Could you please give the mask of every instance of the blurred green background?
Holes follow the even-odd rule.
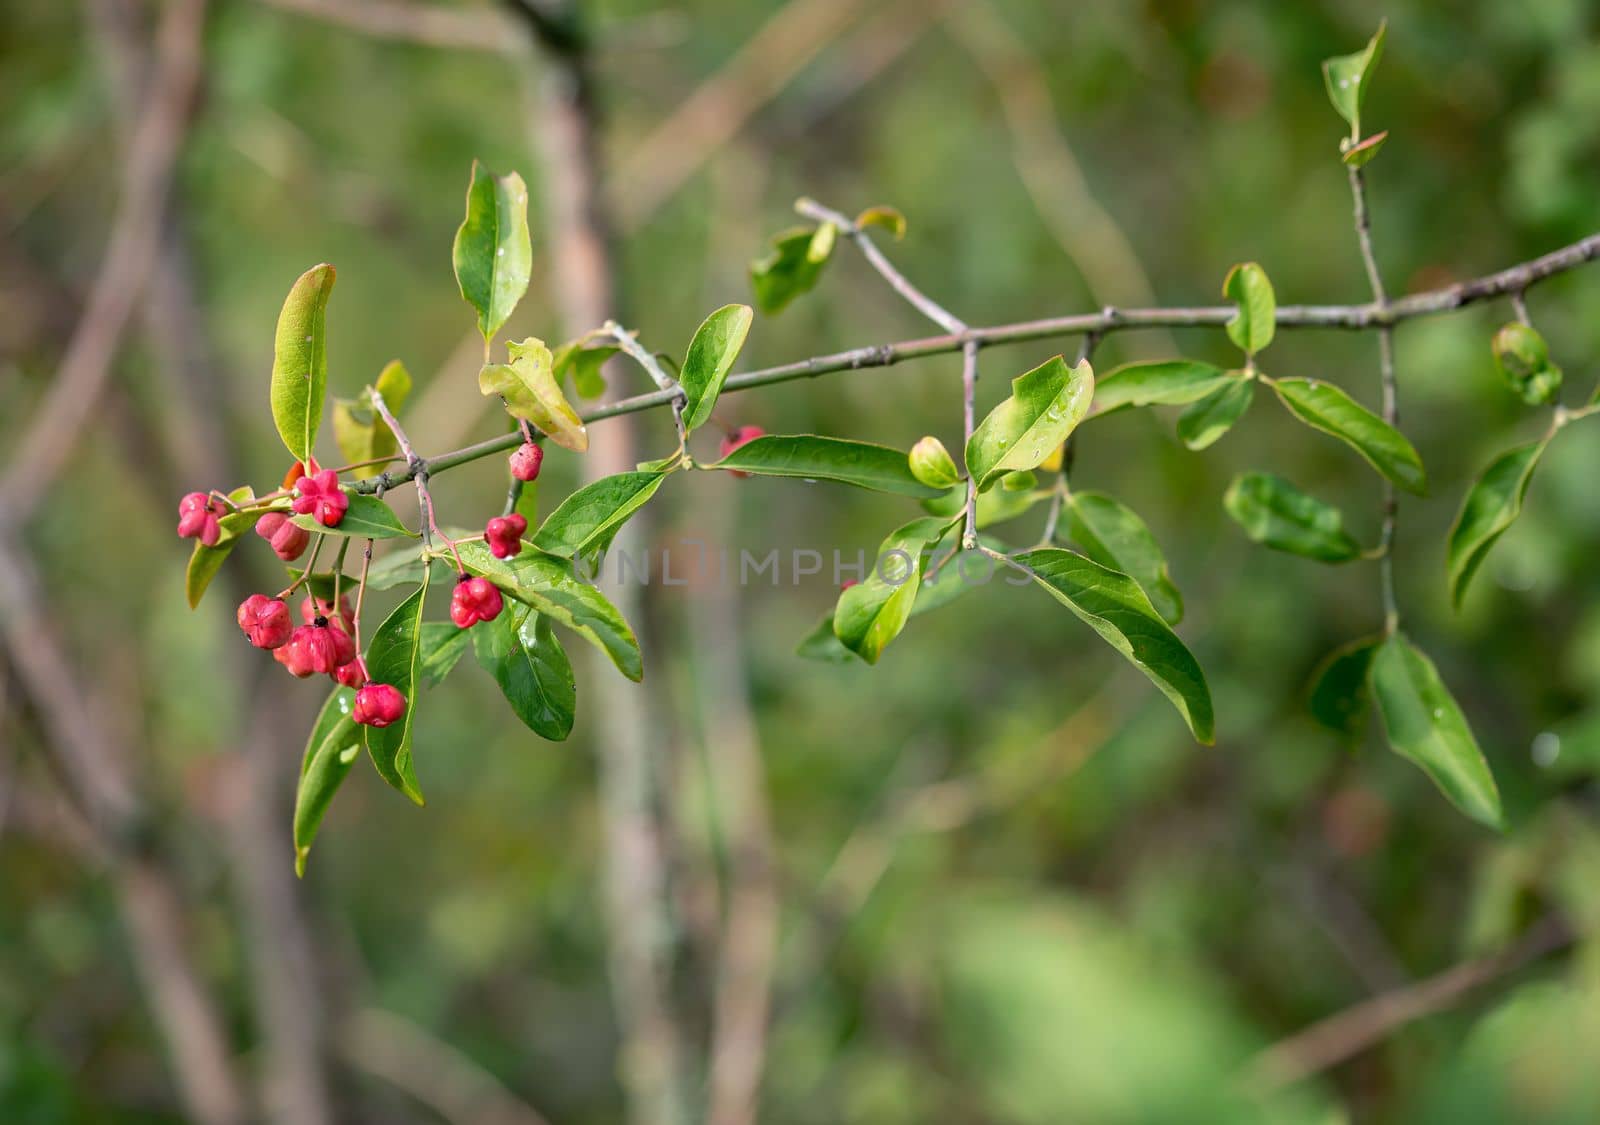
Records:
[[[181,153],[164,244],[193,284],[187,319],[138,312],[64,474],[13,539],[42,575],[42,608],[150,811],[148,838],[108,860],[62,792],[47,716],[15,674],[20,636],[0,662],[0,1121],[169,1121],[186,1118],[152,985],[129,937],[128,854],[153,865],[177,892],[169,912],[214,1003],[253,1118],[314,1122],[316,1110],[285,1109],[275,1077],[293,1073],[328,1121],[664,1121],[625,1097],[607,938],[605,829],[596,773],[599,710],[619,691],[648,691],[655,846],[665,868],[670,1007],[692,1119],[700,1119],[740,856],[752,795],[728,780],[754,749],[779,909],[761,1122],[1593,1121],[1600,1118],[1593,935],[1600,935],[1600,847],[1593,777],[1600,760],[1600,443],[1580,425],[1552,448],[1522,515],[1456,614],[1444,586],[1444,541],[1467,484],[1494,455],[1545,425],[1498,384],[1487,345],[1504,303],[1406,324],[1397,335],[1403,425],[1429,468],[1431,496],[1402,502],[1397,572],[1406,624],[1460,699],[1505,794],[1510,828],[1498,837],[1463,818],[1375,733],[1351,752],[1307,717],[1303,686],[1329,649],[1382,626],[1373,567],[1330,568],[1252,547],[1222,513],[1219,497],[1235,472],[1267,468],[1340,505],[1364,542],[1377,536],[1379,479],[1347,450],[1296,425],[1264,399],[1218,446],[1190,454],[1157,412],[1125,412],[1082,429],[1073,483],[1119,496],[1155,531],[1189,611],[1180,631],[1207,671],[1218,708],[1218,746],[1198,748],[1150,685],[1059,606],[1003,583],[915,621],[878,667],[813,665],[792,650],[836,597],[830,574],[733,591],[653,585],[644,592],[647,688],[629,688],[576,651],[580,720],[568,743],[544,744],[520,727],[470,658],[421,704],[415,757],[429,805],[413,808],[361,765],[334,803],[304,881],[290,885],[288,793],[321,691],[242,655],[226,590],[187,610],[172,507],[219,462],[268,488],[286,463],[265,409],[274,319],[291,280],[319,260],[341,271],[330,309],[330,390],[350,396],[396,356],[417,376],[412,435],[431,453],[501,432],[474,387],[478,348],[448,260],[472,159],[524,174],[534,191],[535,279],[507,334],[559,338],[564,275],[548,255],[537,86],[556,63],[536,50],[435,46],[367,34],[329,17],[388,5],[215,0],[206,25],[203,91]],[[971,323],[998,323],[1122,304],[1211,304],[1234,261],[1259,260],[1285,305],[1367,299],[1319,60],[1357,48],[1386,15],[1390,38],[1363,117],[1392,136],[1368,174],[1378,256],[1393,292],[1432,287],[1527,259],[1594,231],[1600,187],[1600,17],[1584,1],[1393,3],[714,0],[668,7],[619,0],[585,5],[617,238],[618,313],[655,348],[679,354],[707,310],[749,297],[745,270],[803,193],[845,211],[893,203],[911,228],[889,251],[909,276]],[[161,4],[16,0],[0,11],[0,447],[13,450],[48,392],[107,243],[129,124],[128,46],[147,48]],[[653,504],[647,542],[870,551],[912,506],[847,489],[707,474],[672,480]],[[959,357],[949,356],[729,396],[725,420],[909,445],[926,432],[959,447]],[[816,292],[754,327],[741,368],[931,332],[844,246]],[[1486,970],[1484,986],[1398,1025],[1299,1083],[1261,1081],[1256,1052],[1328,1016],[1466,962]],[[1580,270],[1535,289],[1530,310],[1582,400],[1600,345],[1600,283]],[[1266,369],[1329,379],[1376,403],[1376,340],[1356,333],[1281,331]],[[500,509],[504,468],[493,458],[438,479],[442,521],[472,527]],[[1229,363],[1222,332],[1115,334],[1095,352],[1096,369],[1172,352]],[[985,350],[980,411],[1018,374],[1076,340]],[[579,479],[576,457],[553,450],[539,487],[546,512]],[[637,420],[643,457],[671,450],[670,422],[660,411]],[[228,564],[248,587],[275,583],[258,544]],[[1472,959],[1527,950],[1528,934],[1546,955],[1515,967]],[[1037,536],[1042,507],[1000,532],[1017,544]],[[500,8],[439,4],[452,11],[521,28]],[[672,117],[699,90],[711,112]]]

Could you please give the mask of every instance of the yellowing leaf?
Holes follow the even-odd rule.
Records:
[[[587,451],[588,439],[583,422],[564,396],[554,374],[552,353],[542,341],[531,337],[521,342],[507,344],[510,362],[503,364],[486,364],[479,372],[479,389],[484,395],[497,394],[503,397],[510,413],[515,417],[528,420],[558,445],[579,453]]]

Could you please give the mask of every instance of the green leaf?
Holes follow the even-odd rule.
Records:
[[[774,238],[772,252],[751,264],[750,273],[756,303],[762,312],[770,315],[778,312],[796,297],[814,287],[836,244],[837,228],[830,223],[824,223],[814,229],[800,228],[785,231]]]
[[[1029,570],[1036,582],[1139,668],[1176,707],[1197,740],[1208,745],[1215,740],[1212,701],[1202,670],[1187,648],[1161,617],[1134,579],[1066,549],[1045,547],[1020,554],[1013,560]]]
[[[1093,398],[1093,407],[1096,413],[1104,414],[1125,407],[1140,407],[1148,405],[1185,405],[1217,392],[1239,380],[1239,375],[1207,363],[1184,359],[1124,364],[1097,380]]]
[[[621,349],[613,345],[588,346],[585,338],[562,345],[554,351],[552,361],[553,373],[558,385],[570,375],[575,392],[585,399],[597,399],[605,393],[606,385],[602,372],[604,365]]]
[[[749,305],[729,304],[710,314],[696,332],[689,346],[678,380],[686,399],[683,420],[686,430],[692,431],[709,419],[728,374],[743,347],[753,319],[753,312]]]
[[[884,205],[877,205],[864,210],[855,217],[855,226],[859,229],[864,229],[870,226],[877,226],[889,232],[897,241],[903,238],[907,229],[907,222],[903,214],[895,208]]]
[[[398,448],[394,435],[373,407],[370,387],[356,399],[335,399],[333,415],[335,439],[342,454],[349,463],[357,464],[395,456]],[[393,360],[381,371],[375,387],[393,414],[398,415],[409,396],[412,386],[411,376],[400,360]]]
[[[512,416],[529,421],[559,446],[581,454],[588,449],[587,432],[582,420],[564,396],[553,373],[553,356],[542,341],[531,337],[519,343],[508,343],[509,364],[484,364],[479,373],[479,389],[483,395],[497,394],[503,397]]]
[[[414,585],[422,580],[424,565],[421,555],[424,548],[421,543],[413,543],[392,551],[373,562],[369,569],[367,581],[368,587],[375,590],[386,590],[402,585]]]
[[[408,530],[385,502],[371,495],[346,491],[349,505],[339,524],[334,527],[325,527],[309,513],[292,517],[293,523],[310,531],[345,537],[366,539],[416,538],[415,534]]]
[[[455,236],[452,255],[455,273],[462,296],[476,311],[479,331],[488,341],[505,323],[528,288],[533,254],[527,219],[527,188],[516,172],[498,178],[474,160],[463,221]]]
[[[947,489],[959,482],[961,478],[955,462],[944,445],[935,437],[929,435],[919,440],[908,453],[908,464],[912,475],[919,481],[932,488]]]
[[[1439,677],[1433,663],[1401,634],[1394,634],[1381,644],[1373,657],[1370,678],[1391,748],[1421,767],[1448,798],[1468,816],[1494,829],[1502,826],[1501,804],[1495,781],[1462,712]]]
[[[1269,473],[1251,472],[1236,476],[1223,498],[1224,508],[1251,540],[1271,548],[1329,563],[1348,562],[1361,556],[1361,546],[1344,530],[1342,515],[1338,509],[1302,491],[1286,479]]]
[[[1365,138],[1359,142],[1344,148],[1341,159],[1349,167],[1360,168],[1369,163],[1379,153],[1390,133],[1386,130],[1377,134]]]
[[[1386,31],[1385,19],[1364,48],[1358,52],[1326,59],[1322,64],[1328,96],[1336,111],[1352,126],[1352,136],[1360,136],[1360,112],[1372,74],[1382,54]]]
[[[1404,489],[1418,495],[1426,493],[1426,477],[1419,455],[1406,437],[1381,418],[1354,401],[1343,390],[1329,383],[1303,379],[1277,379],[1272,384],[1281,401],[1301,421],[1350,445],[1382,475]]]
[[[473,573],[488,577],[505,593],[572,630],[605,653],[626,677],[637,682],[643,678],[642,658],[636,637],[619,612],[598,590],[581,579],[570,562],[535,550],[525,550],[520,556],[505,560],[495,559],[483,542],[470,542],[457,545],[464,565]]]
[[[744,444],[716,462],[703,466],[708,469],[735,470],[749,474],[833,481],[872,490],[920,498],[933,498],[943,493],[920,482],[911,473],[906,452],[880,445],[818,435],[764,435]]]
[[[479,623],[470,630],[475,655],[480,665],[494,677],[515,714],[530,729],[546,740],[562,741],[570,734],[575,716],[575,683],[571,666],[547,620],[531,609],[517,614],[507,610],[491,621]]]
[[[911,610],[913,618],[942,607],[979,586],[977,582],[963,581],[963,559],[969,558],[980,560],[973,570],[974,574],[990,575],[995,565],[994,560],[976,550],[960,553],[945,563],[934,577],[922,576]],[[835,631],[835,614],[830,611],[796,647],[795,653],[803,658],[823,663],[840,664],[853,663],[861,659],[840,641]],[[983,542],[992,549],[1001,550],[1001,546],[984,538]]]
[[[1133,511],[1110,496],[1099,492],[1071,492],[1065,508],[1070,536],[1090,559],[1134,579],[1144,591],[1161,617],[1174,626],[1183,617],[1183,600],[1170,578],[1166,559],[1144,521]]]
[[[1452,603],[1459,608],[1468,585],[1495,543],[1517,518],[1534,471],[1547,445],[1547,439],[1516,447],[1498,456],[1482,474],[1468,493],[1450,534],[1447,555],[1447,566]]]
[[[191,609],[197,608],[210,584],[244,532],[252,528],[261,515],[277,508],[263,508],[227,514],[219,518],[220,535],[216,545],[208,547],[196,541],[186,570],[185,583],[186,598]]]
[[[1247,411],[1253,400],[1255,381],[1230,372],[1230,382],[1190,406],[1179,416],[1176,429],[1179,437],[1189,449],[1197,451],[1205,449],[1221,438]]]
[[[884,539],[865,579],[841,592],[834,614],[834,632],[842,644],[871,664],[875,664],[886,646],[900,633],[909,617],[918,593],[923,566],[922,553],[954,524],[941,517],[924,517],[899,528]]]
[[[360,754],[362,738],[351,715],[354,693],[349,687],[338,687],[328,697],[315,722],[305,750],[297,789],[293,821],[293,838],[296,874],[303,877],[309,851],[334,796]]]
[[[1094,375],[1087,359],[1070,368],[1061,356],[1056,356],[1012,381],[1012,395],[997,405],[972,433],[965,450],[966,466],[982,491],[990,487],[1006,472],[1034,469],[1052,454],[1087,414],[1094,388]]]
[[[423,583],[396,607],[380,626],[369,643],[366,663],[371,682],[390,684],[406,697],[406,711],[402,720],[383,728],[365,727],[365,741],[368,752],[380,776],[419,805],[423,804],[423,798],[414,770],[412,750],[412,740],[419,682],[421,626],[427,584],[425,571]]]
[[[1274,290],[1264,270],[1253,261],[1232,266],[1224,281],[1223,296],[1237,305],[1235,315],[1226,323],[1226,331],[1235,345],[1252,357],[1267,347],[1274,337],[1276,304]]]
[[[626,472],[597,480],[568,495],[531,538],[536,547],[551,554],[569,558],[585,553],[609,540],[616,530],[653,496],[667,474],[659,472]]]
[[[320,423],[326,388],[326,306],[337,274],[333,266],[320,263],[297,278],[283,306],[277,323],[270,395],[273,418],[283,442],[295,460],[308,461],[312,456]]]
[[[424,621],[421,626],[419,645],[420,657],[417,674],[419,685],[426,687],[436,686],[443,681],[464,654],[471,639],[471,630],[460,629],[451,622],[434,622]]]
[[[1519,322],[1511,322],[1499,329],[1492,340],[1492,350],[1498,370],[1509,387],[1529,405],[1541,405],[1553,402],[1559,393],[1563,378],[1562,369],[1550,361],[1548,347],[1542,335],[1530,326]]]
[[[1313,672],[1308,708],[1318,722],[1338,734],[1348,745],[1358,744],[1365,732],[1370,711],[1371,694],[1368,683],[1369,668],[1374,654],[1385,638],[1370,635],[1348,643],[1330,653]]]

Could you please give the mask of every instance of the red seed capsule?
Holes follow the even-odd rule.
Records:
[[[296,495],[292,503],[293,510],[299,514],[311,514],[322,526],[336,527],[342,520],[349,504],[349,499],[339,486],[337,475],[333,470],[324,470],[313,475],[302,478],[295,485]]]
[[[766,433],[760,426],[747,425],[738,427],[725,435],[721,442],[720,449],[721,456],[725,458],[738,449]],[[729,470],[732,475],[741,478],[748,478],[750,474],[737,470]]]
[[[461,628],[468,628],[480,621],[488,621],[498,616],[503,607],[503,600],[500,590],[492,583],[480,576],[466,579],[458,583],[453,594],[450,612],[451,619]]]
[[[303,553],[310,541],[311,532],[295,524],[283,512],[267,512],[259,518],[255,526],[256,533],[268,541],[275,554],[283,561],[293,561]]]
[[[200,492],[191,492],[180,500],[177,533],[182,538],[196,538],[203,546],[212,547],[218,543],[221,532],[219,519],[227,511],[222,502]]]
[[[544,452],[540,445],[530,442],[526,442],[510,456],[509,465],[511,474],[520,481],[529,482],[536,480],[539,474]]]
[[[250,596],[241,603],[237,612],[237,622],[251,644],[258,648],[275,650],[285,645],[290,639],[293,629],[287,606],[282,600],[268,597],[258,593]]]
[[[380,728],[385,727],[401,719],[406,711],[406,701],[404,695],[391,685],[376,683],[363,686],[356,693],[351,717],[356,723]]]
[[[515,513],[509,516],[492,518],[487,522],[485,530],[485,539],[494,557],[502,559],[516,556],[521,550],[523,545],[521,537],[527,528],[527,521],[522,515]]]

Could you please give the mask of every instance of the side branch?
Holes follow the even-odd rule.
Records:
[[[960,351],[970,342],[980,347],[1089,334],[1099,337],[1118,331],[1152,328],[1224,326],[1235,312],[1231,305],[1129,309],[1108,307],[1098,312],[980,327],[943,335],[857,348],[732,375],[725,383],[722,394],[832,373],[894,365],[909,360]],[[1277,311],[1277,327],[1366,330],[1411,319],[1451,312],[1469,305],[1520,292],[1537,283],[1600,258],[1600,232],[1551,253],[1492,274],[1391,301],[1386,311],[1376,304],[1282,306]],[[660,390],[599,405],[582,414],[585,424],[672,404],[678,392]],[[514,432],[429,459],[428,468],[435,473],[511,449],[523,440]],[[389,488],[413,479],[409,469],[355,482],[352,487],[362,493],[375,493],[381,481]]]

